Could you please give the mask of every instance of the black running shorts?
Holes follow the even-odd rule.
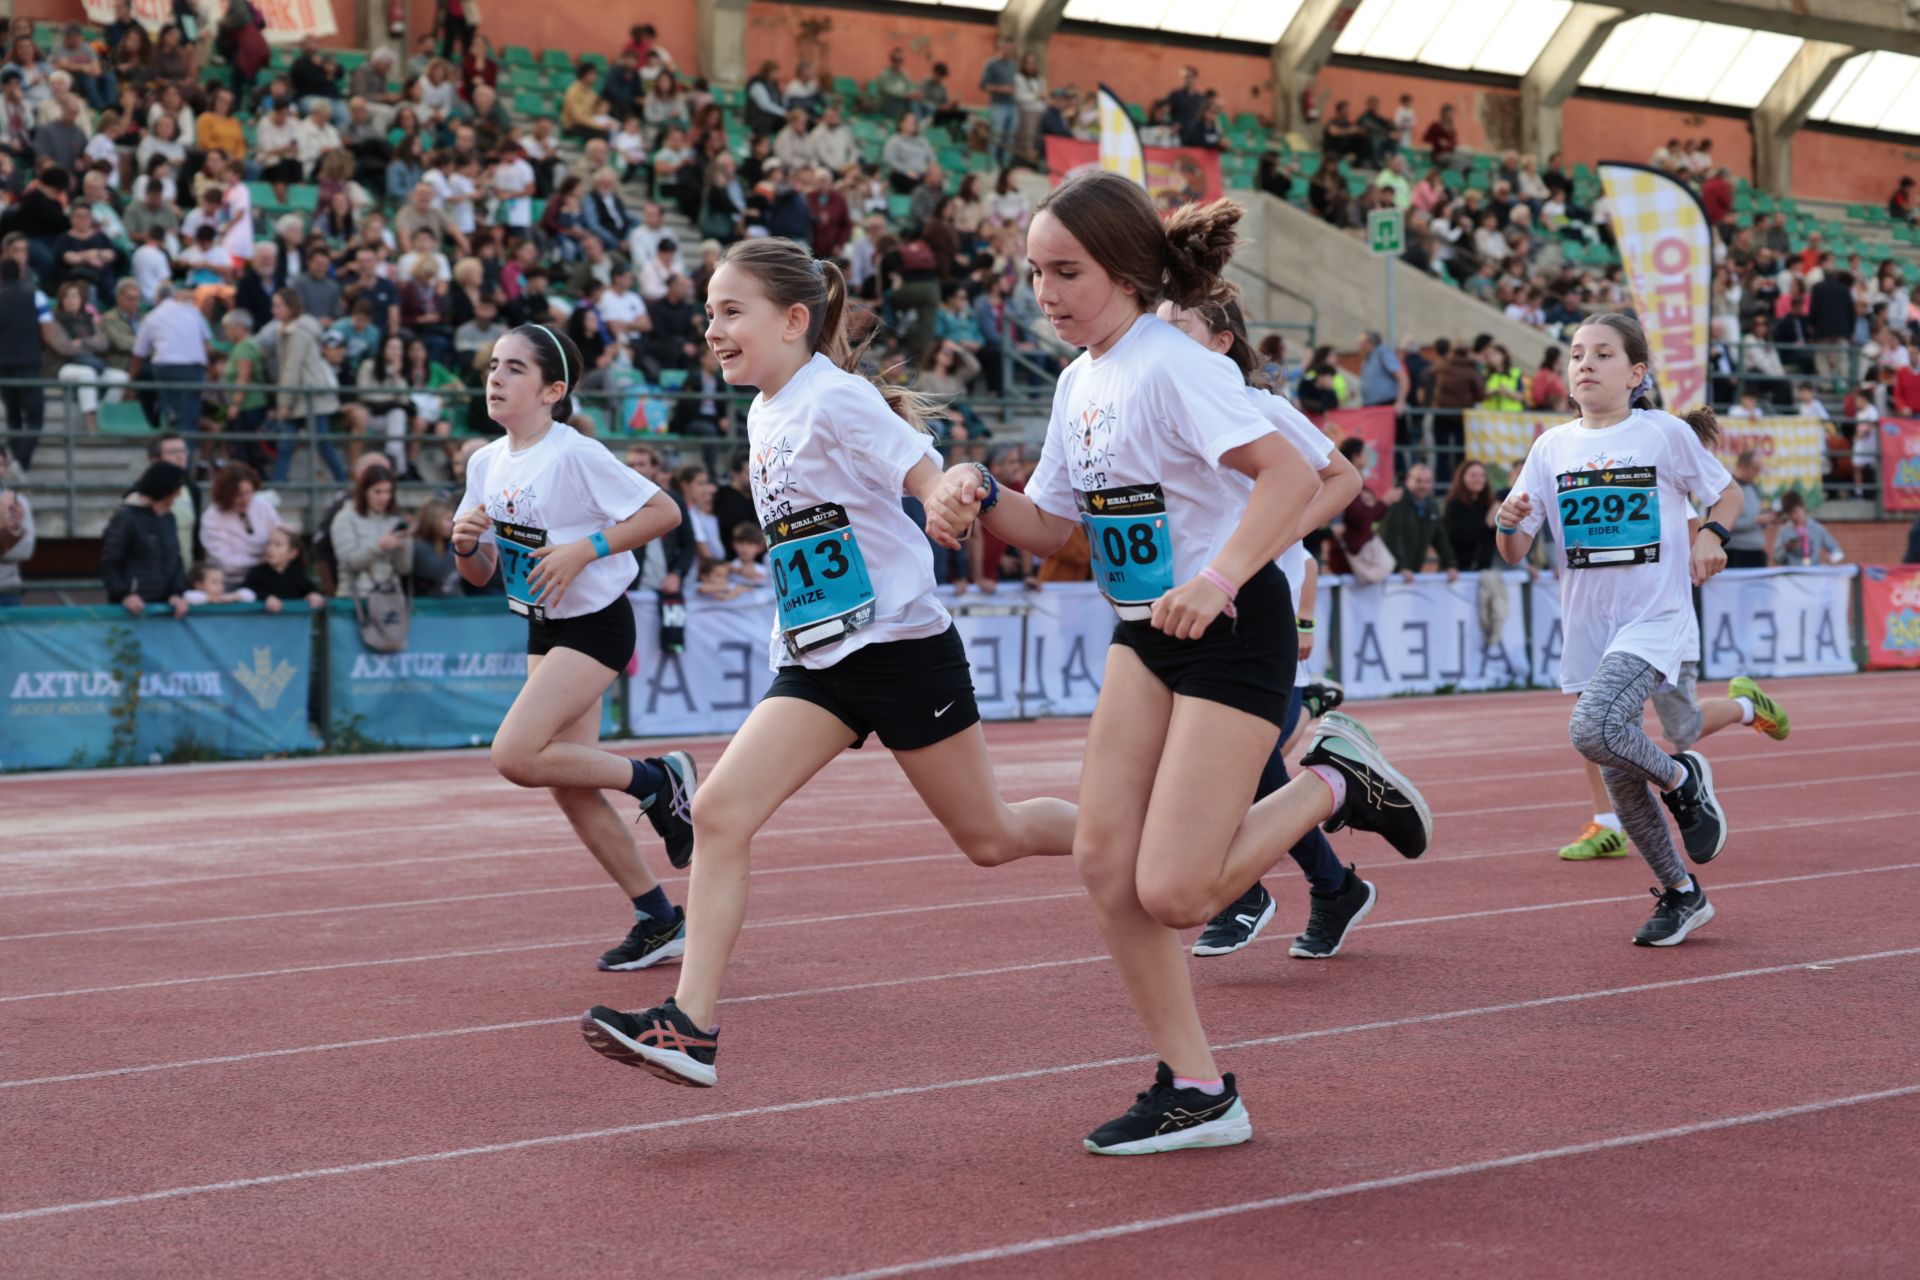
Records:
[[[1240,588],[1236,601],[1237,618],[1219,615],[1199,639],[1180,640],[1154,629],[1150,622],[1118,621],[1111,643],[1126,646],[1175,694],[1219,702],[1285,727],[1298,655],[1298,639],[1288,582],[1277,566],[1269,564]]]
[[[810,702],[832,713],[856,734],[855,750],[862,746],[869,734],[877,733],[883,745],[893,751],[914,750],[934,745],[978,723],[979,717],[965,651],[956,627],[939,635],[918,639],[870,644],[824,670],[789,664],[778,671],[764,697],[788,697]]]
[[[532,656],[544,655],[555,648],[568,648],[583,653],[616,673],[625,671],[634,654],[638,637],[632,605],[623,595],[601,610],[577,617],[542,621],[529,619],[527,653]]]

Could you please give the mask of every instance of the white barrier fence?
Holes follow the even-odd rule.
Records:
[[[1561,638],[1558,579],[1510,569],[1497,574],[1505,611],[1482,602],[1492,585],[1471,574],[1450,582],[1441,573],[1361,587],[1331,575],[1320,578],[1317,644],[1305,666],[1316,677],[1333,672],[1354,699],[1525,686],[1557,688]],[[1064,583],[1031,592],[1011,583],[991,595],[942,593],[965,642],[981,712],[988,719],[1090,714],[1099,691],[1114,615],[1090,583]],[[635,670],[628,684],[628,727],[635,735],[666,736],[731,732],[738,728],[772,679],[768,658],[774,603],[764,589],[722,603],[693,598],[687,605],[685,652],[664,655],[659,647],[658,602],[651,592],[632,594],[640,634]],[[1715,577],[1700,594],[1705,678],[1831,674],[1855,670],[1850,616],[1852,565],[1798,569],[1732,570]]]

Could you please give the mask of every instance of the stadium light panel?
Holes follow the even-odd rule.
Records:
[[[1651,13],[1619,24],[1580,78],[1583,87],[1751,109],[1761,103],[1803,44],[1798,37]]]
[[[1271,46],[1279,40],[1305,0],[1071,0],[1061,15],[1067,20],[1147,30],[1155,30]]]
[[[1334,45],[1338,54],[1519,76],[1530,67],[1571,8],[1571,0],[1363,0]]]

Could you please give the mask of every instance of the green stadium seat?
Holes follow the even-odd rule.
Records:
[[[851,103],[860,96],[861,88],[858,81],[849,76],[841,75],[833,77],[833,90],[836,96],[846,102]]]
[[[584,63],[593,66],[604,75],[609,69],[609,61],[605,55],[597,52],[590,52],[579,55],[576,63]]]
[[[545,67],[564,71],[573,68],[575,64],[575,60],[567,51],[559,49],[547,49],[542,56],[540,64]]]
[[[514,94],[513,109],[517,114],[533,117],[547,116],[556,114],[547,98],[540,92],[521,91]]]
[[[737,110],[744,104],[745,94],[742,88],[730,86],[714,86],[711,90],[713,100],[727,110]]]
[[[499,51],[499,61],[504,67],[533,66],[537,61],[529,48],[521,46],[506,46]]]
[[[1128,116],[1137,124],[1144,124],[1147,120],[1147,113],[1145,107],[1137,103],[1126,103],[1125,110]]]
[[[890,194],[888,198],[888,217],[898,223],[911,215],[911,196],[898,194]]]
[[[98,429],[102,434],[128,436],[150,436],[154,433],[139,403],[135,401],[109,402],[100,403],[97,415]]]

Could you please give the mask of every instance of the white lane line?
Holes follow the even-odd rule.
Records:
[[[667,1130],[738,1119],[750,1119],[1038,1079],[1154,1061],[1153,1055],[1129,1055],[1011,1072],[824,1097],[453,1149],[21,1209],[0,1213],[2,1223],[311,1180]],[[1803,971],[1813,966],[1836,966],[1912,956],[1920,947],[1804,961],[1524,1000],[1333,1028],[1258,1037],[1213,1046],[1220,1052],[1412,1026],[1433,1024],[1684,987]]]
[[[1715,784],[1715,794],[1756,791],[1772,792],[1807,787],[1828,787],[1836,785],[1850,785],[1872,781],[1896,780],[1920,777],[1920,771],[1909,770],[1887,773],[1850,775],[1842,779],[1824,777],[1727,785]],[[1557,809],[1567,807],[1568,801],[1559,800],[1540,803],[1520,804],[1434,812],[1433,818],[1456,818]],[[1828,819],[1828,823],[1843,823],[1849,819],[1843,816]]]
[[[520,1029],[571,1021],[572,1018],[527,1020],[358,1039],[62,1075],[0,1081],[0,1089],[68,1083],[339,1050]],[[1105,952],[1093,955],[726,998],[720,1003],[747,1004],[982,978],[1103,963],[1111,959]],[[1462,913],[1385,921],[1357,926],[1364,929],[1411,927],[1530,912],[1642,901],[1635,895],[1516,906]],[[1920,863],[1889,867],[1860,869],[1716,886],[1715,892],[1890,870],[1920,869]],[[215,981],[356,966],[341,965],[232,975],[226,978],[188,979],[174,982]],[[1255,940],[1255,946],[1284,940],[1283,932],[1275,931]],[[46,998],[63,994],[88,994],[127,988],[104,988],[72,993],[53,993],[40,997],[9,997],[5,999]],[[1920,951],[1882,951],[1865,958],[1883,958]],[[519,951],[574,944],[568,943],[506,948]],[[408,960],[360,962],[373,965],[409,962]],[[411,958],[424,961],[449,957],[437,955]]]
[[[1862,1105],[1920,1095],[1920,1084],[1915,1084],[1595,1140],[1326,1187],[1155,1218],[1138,1219],[1089,1230],[841,1274],[831,1280],[881,1280],[977,1263],[991,1262],[1240,1215],[1440,1181],[1806,1116]]]

